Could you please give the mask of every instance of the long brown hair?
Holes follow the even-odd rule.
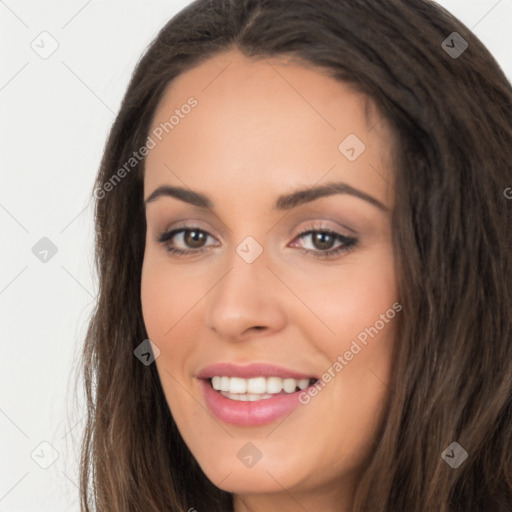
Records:
[[[512,214],[512,88],[496,61],[469,29],[432,1],[422,0],[196,0],[167,23],[139,61],[109,136],[95,185],[96,259],[100,293],[85,339],[83,362],[88,418],[82,445],[81,472],[81,505],[83,511],[150,512],[200,510],[211,512],[232,511],[232,495],[215,487],[203,473],[180,436],[166,402],[154,364],[146,367],[132,353],[146,337],[140,301],[140,286],[146,227],[143,203],[143,158],[128,173],[125,162],[146,143],[152,117],[166,87],[174,78],[220,52],[234,48],[249,57],[289,56],[315,66],[371,97],[394,132],[394,160],[396,204],[393,214],[393,239],[400,296],[403,310],[397,341],[388,413],[357,491],[354,510],[373,512],[431,511],[440,512],[477,511],[510,512],[512,508]],[[455,441],[469,454],[456,470],[443,459],[442,452]],[[457,32],[469,45],[461,55],[450,55],[449,48],[456,49],[453,32]],[[125,165],[122,180],[112,181],[115,174]]]

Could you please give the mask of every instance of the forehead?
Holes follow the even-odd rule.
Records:
[[[168,87],[154,115],[150,133],[156,144],[146,158],[145,195],[161,183],[177,183],[181,177],[189,187],[203,189],[214,183],[219,191],[224,187],[232,191],[243,183],[255,188],[273,186],[288,191],[295,185],[314,185],[328,172],[328,179],[342,179],[355,186],[365,185],[367,191],[375,191],[391,179],[389,161],[391,133],[371,100],[346,84],[328,76],[316,67],[284,58],[248,58],[234,50],[217,55],[177,77]],[[383,174],[389,174],[383,181]]]

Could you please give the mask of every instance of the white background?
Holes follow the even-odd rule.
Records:
[[[114,119],[132,71],[142,52],[169,18],[187,4],[187,0],[109,1],[105,0],[55,1],[0,0],[0,149],[1,153],[0,218],[1,247],[0,256],[0,512],[42,512],[79,511],[77,459],[83,424],[83,411],[73,403],[76,362],[97,291],[97,282],[93,268],[93,241],[92,206],[88,200],[109,128]],[[509,27],[512,16],[512,0],[444,0],[439,2],[472,29],[495,56],[508,76],[512,80],[512,34]],[[48,31],[60,47],[47,59],[43,59],[30,47],[42,31]],[[49,237],[59,251],[45,264],[32,253],[32,247],[43,237]],[[47,470],[37,465],[51,462],[51,449],[40,442],[51,443],[59,456]]]

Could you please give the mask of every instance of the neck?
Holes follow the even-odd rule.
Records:
[[[235,494],[233,499],[234,507],[234,512],[301,512],[317,510],[324,512],[351,512],[353,500],[353,488],[351,491],[345,490],[340,484],[339,488],[328,491],[324,489],[316,491],[304,492],[300,492],[284,489],[282,493],[256,494]]]

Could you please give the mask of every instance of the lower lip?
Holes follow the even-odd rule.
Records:
[[[263,399],[256,401],[242,401],[232,400],[225,397],[211,387],[209,380],[205,379],[200,380],[207,406],[216,418],[226,423],[244,426],[257,426],[270,423],[290,413],[301,404],[298,399],[299,392],[287,394],[277,395],[272,398]]]

